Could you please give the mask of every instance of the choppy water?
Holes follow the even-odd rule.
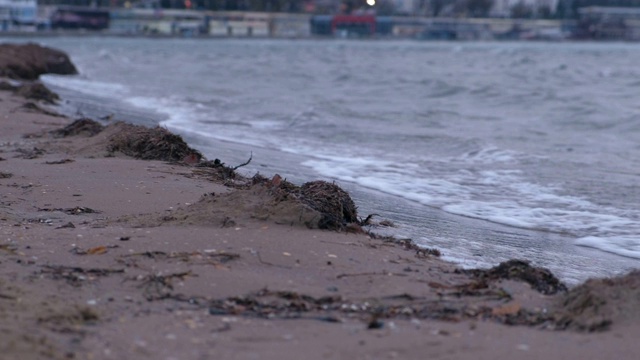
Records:
[[[392,218],[401,225],[398,231],[422,243],[441,248],[448,258],[470,265],[492,265],[507,258],[520,257],[553,269],[571,282],[595,275],[607,275],[640,265],[640,186],[640,66],[640,44],[556,43],[440,43],[401,41],[313,41],[144,39],[110,38],[53,38],[40,41],[68,52],[82,73],[74,78],[47,76],[46,83],[83,94],[85,106],[103,111],[119,103],[163,114],[162,124],[189,137],[207,156],[240,163],[253,151],[256,169],[268,174],[277,171],[293,176],[333,178],[361,196],[363,208]],[[366,189],[387,194],[376,199]]]

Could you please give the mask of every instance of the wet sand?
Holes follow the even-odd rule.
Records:
[[[350,224],[339,231],[315,229],[315,213],[294,198],[274,198],[281,187],[269,178],[267,182],[249,185],[250,179],[223,177],[216,171],[186,163],[136,159],[109,148],[113,127],[92,136],[85,134],[57,137],[50,132],[71,124],[72,119],[44,114],[19,95],[4,90],[0,94],[0,293],[0,348],[7,359],[254,359],[346,359],[425,358],[448,359],[567,359],[636,358],[640,348],[634,336],[638,333],[636,274],[617,282],[595,282],[568,293],[546,278],[518,280],[519,262],[497,274],[465,272],[412,244],[377,238]],[[526,275],[540,275],[540,269],[525,268]]]

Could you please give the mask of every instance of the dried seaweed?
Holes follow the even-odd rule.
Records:
[[[70,208],[42,208],[38,209],[38,211],[47,212],[58,211],[63,212],[70,215],[77,215],[95,213],[99,213],[101,212],[87,207],[83,207],[77,206],[78,207]]]
[[[11,111],[14,112],[18,109],[22,109],[33,112],[44,114],[49,116],[58,117],[65,117],[65,116],[56,112],[45,109],[41,107],[37,104],[33,102],[29,101],[23,104],[19,107]]]
[[[357,224],[359,220],[357,216],[357,208],[348,193],[335,184],[322,181],[314,181],[305,183],[301,186],[297,186],[287,181],[276,174],[271,180],[257,173],[251,180],[251,186],[264,186],[268,187],[276,202],[280,202],[291,199],[298,201],[313,209],[321,214],[321,218],[318,223],[319,229],[340,230],[345,230],[348,224]]]
[[[45,162],[45,164],[50,165],[54,165],[65,164],[70,163],[75,161],[76,160],[65,158],[67,159],[63,159],[55,161],[49,161]]]
[[[181,136],[171,133],[167,129],[160,127],[150,128],[117,122],[120,130],[110,138],[107,150],[111,152],[121,152],[126,155],[145,160],[160,160],[174,162],[180,162],[187,158],[196,157],[198,161],[203,158],[202,154],[198,151],[188,146]]]
[[[21,154],[17,156],[18,158],[29,159],[35,159],[40,157],[41,156],[47,152],[43,149],[39,149],[41,148],[34,147],[33,149],[24,149],[20,148],[15,151]]]
[[[638,301],[640,297],[640,270],[635,270],[625,275],[613,278],[599,279],[592,279],[572,289],[562,297],[557,310],[556,323],[559,328],[590,332],[607,330],[615,322],[630,322],[637,323],[640,319],[640,311],[638,311]]]
[[[318,224],[321,229],[341,229],[347,224],[358,222],[357,213],[357,208],[348,193],[335,184],[322,181],[314,181],[303,184],[300,188],[300,200],[321,213],[323,217]]]
[[[95,136],[104,130],[104,126],[96,121],[86,118],[81,118],[64,127],[60,129],[54,130],[50,132],[54,137],[81,136],[90,137]]]
[[[78,306],[67,310],[58,312],[47,316],[39,317],[37,321],[39,325],[44,326],[55,332],[63,333],[84,334],[83,325],[95,325],[100,318],[98,313],[92,308],[84,306]]]
[[[33,83],[27,83],[20,86],[15,91],[16,94],[28,99],[38,100],[46,103],[53,104],[60,99],[58,95],[50,90],[44,85],[38,82]]]
[[[197,251],[191,252],[172,252],[168,253],[163,251],[147,251],[143,252],[123,255],[117,260],[130,266],[136,265],[134,262],[129,261],[129,259],[144,258],[155,260],[168,260],[173,259],[184,262],[210,264],[212,265],[225,264],[233,260],[240,258],[240,255],[235,253],[220,252],[216,253],[210,253]]]
[[[128,280],[140,280],[141,284],[138,286],[143,289],[145,298],[149,301],[160,300],[170,298],[172,297],[173,286],[172,281],[176,278],[183,280],[186,276],[194,276],[191,271],[186,271],[184,272],[174,273],[166,275],[160,275],[152,274],[139,278]]]
[[[458,273],[470,274],[478,278],[483,279],[488,281],[501,279],[518,280],[526,282],[530,284],[532,288],[544,294],[549,295],[567,291],[567,287],[548,270],[544,268],[532,267],[527,261],[519,260],[511,260],[501,263],[497,266],[490,269],[471,269],[467,270],[459,269],[455,271]]]
[[[54,279],[63,279],[69,284],[76,287],[80,286],[86,282],[101,277],[108,276],[114,274],[124,273],[124,269],[93,268],[88,268],[68,266],[45,265],[40,272],[49,275]]]
[[[334,322],[340,322],[340,317],[354,318],[363,321],[369,329],[381,327],[382,319],[391,319],[395,318],[408,319],[431,319],[456,322],[465,319],[491,319],[505,324],[534,326],[551,322],[551,317],[543,311],[531,311],[518,307],[508,311],[495,311],[495,307],[483,306],[477,307],[460,302],[453,302],[440,299],[436,300],[431,300],[406,294],[395,296],[357,301],[351,301],[340,296],[333,296],[315,297],[290,291],[271,291],[266,288],[255,293],[244,296],[238,296],[209,301],[209,314],[214,315],[229,315],[275,319],[290,319],[303,318]]]

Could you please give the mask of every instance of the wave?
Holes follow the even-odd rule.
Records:
[[[46,75],[45,75],[43,75],[41,80],[47,84],[90,95],[95,96],[111,98],[126,96],[129,94],[129,88],[126,86],[121,84],[97,81],[79,76]]]

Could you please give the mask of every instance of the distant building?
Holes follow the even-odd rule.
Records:
[[[90,7],[68,6],[56,7],[51,15],[50,24],[51,28],[56,29],[76,29],[103,30],[109,28],[110,15],[108,10]]]
[[[579,17],[578,24],[579,30],[578,37],[588,38],[602,40],[640,40],[640,8],[618,7],[610,7],[591,6],[577,9]]]
[[[395,13],[399,15],[414,15],[418,9],[419,1],[417,0],[392,0],[394,7]]]
[[[499,17],[506,18],[511,17],[513,8],[517,6],[524,6],[530,8],[534,15],[540,15],[543,11],[548,11],[553,14],[557,7],[559,0],[494,0],[494,4],[489,14],[493,17]]]
[[[16,30],[35,29],[37,14],[37,4],[36,0],[0,0],[0,31]]]

